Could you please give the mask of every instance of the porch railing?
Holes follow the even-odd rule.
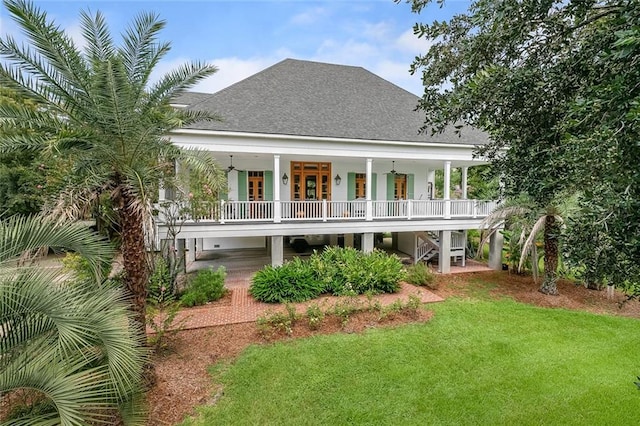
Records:
[[[163,201],[157,206],[159,223],[170,220],[225,223],[246,222],[329,221],[411,219],[481,218],[488,216],[497,206],[498,201],[476,200],[411,200],[371,201],[371,215],[367,214],[368,202],[364,200],[344,201],[310,200],[306,201],[222,201],[214,203],[202,203],[180,204]]]

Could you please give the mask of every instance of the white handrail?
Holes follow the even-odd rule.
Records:
[[[300,221],[367,221],[367,200],[358,199],[349,201],[311,200],[279,201],[280,216],[276,218],[273,201],[222,201],[211,203],[180,203],[164,200],[156,205],[157,217],[159,224],[170,218],[187,221],[226,223],[251,222]],[[488,200],[439,200],[405,200],[371,201],[372,214],[369,220],[405,219],[406,220],[479,218],[487,217],[498,205],[498,201]]]

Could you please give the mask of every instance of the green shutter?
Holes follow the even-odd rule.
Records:
[[[372,173],[371,193],[371,198],[372,200],[376,200],[377,198],[377,175],[376,173]]]
[[[387,194],[387,200],[394,200],[395,179],[395,175],[392,173],[388,173],[387,176],[387,186],[386,190]]]
[[[408,174],[407,177],[407,198],[410,199],[414,199],[414,174]]]
[[[356,184],[355,179],[356,181],[356,173],[354,172],[349,172],[347,175],[347,199],[348,201],[353,200],[356,198]]]
[[[237,172],[238,180],[238,201],[247,201],[248,182],[247,177],[247,172],[245,171],[239,171]]]
[[[223,184],[219,192],[219,199],[222,200],[228,200],[228,192],[229,182],[228,180],[229,176],[227,171],[225,171],[225,176]]]
[[[271,171],[264,171],[264,197],[265,201],[273,201],[274,188],[273,181],[273,172]]]

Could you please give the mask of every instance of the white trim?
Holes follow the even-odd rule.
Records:
[[[330,137],[275,134],[256,133],[206,130],[194,129],[183,129],[172,130],[169,134],[174,135],[186,134],[186,135],[238,137],[259,139],[282,140],[319,141],[350,143],[359,143],[389,145],[399,145],[423,147],[444,147],[472,149],[482,145],[466,144],[454,144],[442,142],[396,141],[365,139],[342,138]]]

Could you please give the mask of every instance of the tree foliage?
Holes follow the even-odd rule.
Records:
[[[421,73],[426,90],[419,106],[426,112],[425,131],[439,131],[446,123],[465,123],[479,127],[490,134],[491,142],[479,150],[503,178],[506,195],[515,197],[524,192],[542,209],[553,209],[558,201],[579,190],[582,196],[583,217],[572,229],[576,236],[597,232],[612,238],[604,257],[612,261],[626,251],[625,258],[630,259],[634,230],[623,222],[637,223],[637,208],[633,209],[638,167],[629,167],[632,158],[637,158],[638,26],[639,2],[626,0],[588,0],[572,1],[550,0],[477,0],[472,2],[467,12],[453,17],[450,21],[416,25],[413,32],[432,41],[432,47],[412,63],[412,71]],[[574,258],[589,255],[586,239],[577,238],[570,253],[576,263],[588,261]],[[600,279],[611,275],[611,266],[599,268],[591,255],[592,274]],[[557,236],[561,232],[556,222],[548,220],[546,235]],[[421,11],[432,0],[412,0],[413,11]],[[545,268],[555,263],[545,250]],[[610,232],[614,224],[619,228],[614,234]],[[546,250],[554,248],[545,241]]]
[[[80,225],[57,222],[40,216],[27,218],[13,217],[0,223],[0,393],[5,399],[2,404],[14,407],[10,424],[52,424],[77,425],[98,422],[115,423],[114,413],[120,412],[123,418],[135,419],[139,409],[138,400],[144,355],[138,333],[132,326],[132,316],[123,300],[121,291],[102,285],[103,273],[113,254],[111,246]],[[73,250],[85,257],[92,272],[86,281],[66,281],[60,277],[58,270],[28,263],[25,256],[44,246]],[[26,405],[15,404],[20,395],[25,396]]]
[[[170,186],[175,182],[174,163],[180,161],[207,181],[215,191],[224,179],[213,158],[204,152],[183,150],[172,144],[168,138],[169,131],[197,121],[216,118],[208,114],[186,109],[176,109],[170,106],[170,100],[217,70],[214,66],[199,62],[186,64],[162,76],[155,82],[151,81],[151,73],[170,49],[170,44],[157,39],[166,22],[151,13],[141,13],[125,31],[119,46],[114,42],[102,13],[80,12],[80,25],[84,41],[82,51],[45,13],[29,2],[21,0],[5,0],[4,5],[26,36],[27,43],[23,45],[9,35],[0,40],[0,55],[5,59],[0,65],[0,83],[36,105],[35,110],[21,105],[0,105],[0,151],[26,150],[59,153],[73,162],[66,172],[71,178],[65,184],[52,213],[61,216],[77,217],[95,209],[96,203],[107,202],[119,230],[125,270],[125,283],[141,324],[145,324],[144,317],[148,265],[145,253],[153,202],[157,196],[159,184]],[[16,132],[2,131],[14,127]]]

